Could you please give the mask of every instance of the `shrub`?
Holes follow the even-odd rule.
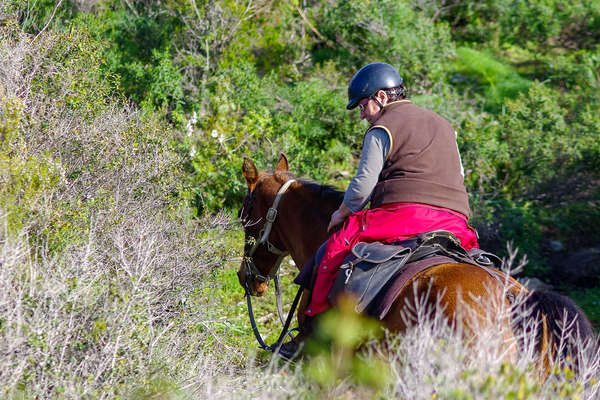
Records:
[[[19,229],[25,225],[30,229],[30,238],[57,250],[81,240],[92,218],[107,207],[138,206],[128,202],[143,197],[148,199],[151,208],[167,206],[177,210],[182,203],[178,193],[183,193],[181,174],[182,160],[174,153],[168,126],[148,113],[142,113],[128,106],[119,105],[120,99],[113,97],[114,82],[101,74],[101,49],[87,34],[74,30],[67,34],[48,32],[31,44],[27,36],[7,29],[2,30],[3,38],[0,62],[4,67],[0,73],[4,134],[2,145],[3,159],[10,167],[4,171],[4,208],[10,212],[9,220],[16,222],[9,229]]]
[[[385,332],[385,336],[370,341],[366,339],[376,324],[342,308],[323,316],[321,325],[317,326],[317,335],[320,339],[317,351],[294,363],[283,362],[274,356],[267,365],[256,365],[252,358],[241,374],[216,365],[189,383],[200,395],[215,398],[303,398],[359,397],[364,398],[406,398],[417,399],[446,398],[542,398],[546,399],[579,398],[591,399],[597,394],[600,384],[597,365],[600,360],[598,349],[579,342],[576,346],[580,362],[577,374],[569,364],[561,366],[553,358],[550,374],[545,381],[541,381],[537,368],[539,361],[536,355],[534,334],[540,327],[536,323],[528,324],[529,334],[517,334],[516,343],[509,339],[514,333],[505,323],[509,319],[526,318],[531,310],[519,307],[527,299],[519,295],[513,301],[513,309],[504,300],[504,295],[497,296],[501,304],[482,298],[478,312],[491,305],[495,312],[474,318],[468,310],[462,315],[473,321],[469,329],[462,324],[449,324],[439,299],[428,299],[424,293],[416,302],[405,306],[404,319],[411,326],[401,334]]]
[[[495,60],[490,56],[472,49],[462,47],[457,50],[457,68],[461,73],[475,77],[484,89],[484,93],[487,106],[498,111],[506,99],[516,98],[519,94],[527,91],[531,84],[531,82],[521,77],[509,66],[501,63]]]
[[[77,1],[67,0],[59,3],[54,1],[46,0],[33,2],[26,0],[15,0],[0,3],[0,15],[15,19],[23,29],[27,33],[35,35],[47,26],[51,28],[60,28],[61,25],[73,19],[79,10],[80,5]]]
[[[199,346],[205,339],[204,333],[196,329],[199,320],[205,319],[202,308],[195,308],[194,295],[205,276],[222,257],[218,240],[199,240],[195,236],[221,222],[206,220],[191,224],[185,215],[175,218],[155,209],[149,216],[147,200],[143,196],[134,203],[143,205],[135,212],[132,203],[123,209],[101,209],[89,222],[89,230],[86,237],[68,250],[51,255],[30,246],[26,232],[22,231],[6,236],[6,213],[0,217],[0,247],[2,306],[0,313],[0,347],[5,355],[0,362],[2,397],[96,397],[100,398],[127,397],[136,389],[143,388],[148,391],[156,380],[178,381],[177,376],[187,377],[193,364],[199,361]]]
[[[412,10],[408,3],[389,1],[372,2],[366,1],[348,1],[343,0],[324,4],[313,11],[319,30],[327,39],[327,43],[315,46],[314,55],[316,61],[333,60],[343,73],[349,77],[361,67],[371,62],[378,61],[388,62],[396,67],[405,80],[411,93],[421,93],[433,91],[437,82],[446,79],[450,59],[454,54],[454,46],[450,39],[450,32],[445,24],[434,24],[431,20]]]
[[[120,102],[119,98],[111,97],[113,87],[98,72],[98,47],[85,48],[82,40],[94,41],[82,32],[60,33],[47,31],[32,43],[24,32],[3,30],[0,51],[0,191],[0,252],[1,276],[0,339],[3,355],[0,380],[2,397],[125,397],[138,388],[152,388],[152,381],[185,375],[189,365],[197,362],[196,346],[205,336],[195,327],[202,311],[192,299],[208,273],[229,254],[217,237],[203,238],[207,231],[230,224],[221,217],[194,221],[184,196],[181,157],[174,151],[172,130],[162,120]]]
[[[193,176],[193,185],[197,187],[197,203],[200,210],[215,210],[221,207],[233,207],[238,206],[245,191],[245,186],[240,172],[243,156],[254,157],[258,164],[270,168],[281,152],[286,153],[295,166],[294,172],[329,182],[342,171],[348,171],[353,149],[358,149],[362,128],[357,126],[356,121],[345,109],[345,98],[337,91],[332,91],[326,82],[320,79],[312,79],[289,88],[278,85],[275,76],[258,77],[252,64],[240,64],[234,68],[225,69],[212,79],[208,88],[213,95],[207,109],[200,110],[194,123],[190,122],[186,146],[192,160]]]
[[[145,104],[152,109],[156,108],[170,113],[183,107],[184,103],[184,83],[180,68],[172,52],[175,32],[180,28],[180,22],[169,16],[155,4],[150,3],[144,6],[138,5],[141,9],[141,13],[133,14],[127,9],[106,10],[98,16],[88,14],[80,15],[75,22],[79,29],[85,29],[98,40],[107,43],[101,54],[106,61],[103,69],[114,75],[118,81],[120,90],[132,101],[138,104]]]
[[[443,7],[443,3],[436,10],[442,18],[452,24],[459,40],[465,42],[489,43],[493,48],[509,43],[516,44],[521,47],[535,49],[539,48],[544,50],[561,46],[571,48],[594,48],[597,41],[598,24],[600,20],[600,9],[594,0],[582,0],[566,2],[561,0],[501,0],[499,1],[486,1],[474,3],[460,3],[453,7]]]
[[[0,143],[0,206],[7,215],[7,228],[11,232],[19,231],[33,221],[40,222],[51,218],[48,204],[63,180],[63,176],[60,163],[53,159],[50,153],[32,154],[23,135],[21,123],[24,118],[23,113],[24,106],[20,100],[14,97],[10,98],[0,90]],[[36,227],[41,230],[47,228],[43,225]]]

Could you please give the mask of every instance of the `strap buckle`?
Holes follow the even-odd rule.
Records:
[[[275,220],[277,216],[277,210],[274,208],[269,208],[266,217],[267,222],[273,223]]]

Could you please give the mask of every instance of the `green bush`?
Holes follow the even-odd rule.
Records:
[[[0,84],[3,89],[3,125],[6,132],[3,142],[3,160],[7,165],[2,191],[15,194],[4,197],[13,204],[9,218],[15,218],[15,229],[19,229],[26,218],[31,239],[54,251],[81,241],[90,222],[99,209],[122,204],[124,198],[148,195],[160,202],[169,201],[175,206],[183,200],[177,196],[181,190],[180,162],[175,155],[172,144],[174,138],[168,134],[168,126],[153,116],[118,105],[122,98],[115,97],[116,86],[112,76],[103,74],[102,52],[104,48],[85,32],[74,29],[67,33],[47,32],[34,43],[28,43],[28,36],[17,33],[10,38],[7,30],[3,30],[2,61],[6,67],[5,74],[0,75]],[[24,93],[16,100],[18,92]]]
[[[65,0],[60,3],[52,0],[16,0],[12,1],[4,2],[0,5],[0,15],[9,15],[17,20],[22,29],[29,34],[36,35],[48,24],[48,28],[60,30],[76,16],[79,10],[79,6],[78,2],[71,0]]]
[[[593,49],[598,41],[598,25],[600,21],[600,7],[597,2],[590,0],[565,1],[561,0],[495,0],[472,3],[466,2],[444,9],[440,9],[440,14],[443,19],[453,24],[457,40],[465,42],[473,42],[486,43],[496,48],[507,43],[515,44],[521,47],[535,49],[539,47],[546,49],[555,47],[584,48]]]
[[[526,92],[531,85],[531,82],[521,77],[509,66],[499,62],[489,55],[483,53],[469,48],[462,47],[457,50],[457,70],[467,76],[473,76],[484,89],[486,104],[489,108],[497,110],[501,108],[505,100],[517,97],[521,93]]]
[[[0,4],[0,226],[0,290],[5,307],[0,309],[0,338],[4,347],[0,391],[4,397],[86,397],[203,396],[212,398],[294,396],[415,398],[424,397],[581,397],[598,391],[597,374],[580,386],[570,370],[556,371],[544,385],[537,385],[530,352],[522,352],[515,368],[506,365],[500,352],[483,350],[491,339],[465,350],[463,336],[453,342],[444,319],[396,338],[384,364],[376,346],[357,357],[351,352],[367,330],[351,314],[333,316],[322,337],[334,347],[294,369],[256,352],[236,274],[243,235],[221,211],[237,209],[246,190],[240,171],[243,156],[252,157],[263,171],[271,168],[281,152],[287,153],[294,173],[344,188],[355,169],[366,124],[345,109],[347,83],[358,68],[372,61],[388,61],[401,71],[414,103],[438,111],[456,127],[476,226],[485,248],[503,253],[507,240],[530,258],[527,274],[545,278],[545,240],[561,240],[568,251],[597,244],[597,227],[600,223],[600,178],[599,6],[595,0],[508,0],[476,2],[320,1],[316,2],[205,0],[60,2],[18,0]],[[598,292],[573,290],[577,301],[593,313]],[[275,322],[267,315],[266,328],[273,339]],[[268,313],[266,301],[256,310]],[[494,331],[490,339],[503,338]]]
[[[31,224],[51,217],[47,214],[53,212],[46,207],[63,178],[61,165],[47,153],[39,154],[32,153],[28,148],[23,134],[21,125],[24,118],[24,105],[19,99],[8,97],[0,86],[0,162],[0,208],[6,216],[7,226],[3,227],[11,234],[18,232],[25,228],[33,228]],[[45,229],[45,226],[38,226],[37,229]]]
[[[388,0],[376,2],[339,0],[332,3],[324,3],[313,10],[315,20],[320,32],[327,38],[327,42],[316,46],[313,51],[316,61],[334,60],[336,64],[347,76],[345,83],[362,66],[375,61],[387,62],[395,66],[403,77],[412,93],[428,92],[435,89],[437,82],[447,77],[449,63],[454,55],[454,47],[448,27],[444,24],[434,24],[431,20],[416,12],[407,3]]]
[[[107,43],[100,53],[104,61],[102,67],[104,71],[114,76],[118,81],[120,90],[131,100],[137,103],[169,112],[180,109],[184,102],[183,78],[174,58],[171,53],[171,46],[174,41],[172,37],[178,28],[178,21],[156,10],[154,6],[148,5],[147,13],[133,15],[127,9],[105,10],[97,17],[89,14],[79,16],[75,21],[77,26],[88,31],[99,42]]]
[[[582,127],[569,122],[569,115],[563,99],[557,91],[536,82],[526,94],[521,94],[518,98],[506,100],[501,114],[494,116],[485,114],[478,118],[470,116],[465,121],[461,139],[463,155],[468,171],[466,182],[472,193],[476,194],[473,200],[476,217],[474,222],[486,238],[485,244],[502,251],[504,241],[513,241],[522,251],[530,256],[532,272],[544,272],[540,244],[543,238],[570,242],[570,232],[586,232],[583,236],[592,234],[587,221],[596,221],[595,212],[588,212],[588,220],[575,210],[582,204],[593,199],[595,190],[587,188],[588,195],[583,195],[582,190],[588,182],[593,185],[592,179],[599,171],[591,169],[582,170],[580,165],[590,159],[588,154],[596,154],[593,146],[585,145],[594,135],[582,135]],[[586,242],[582,236],[581,245]]]
[[[245,185],[240,173],[243,156],[252,157],[263,168],[270,169],[281,152],[286,153],[293,166],[293,172],[330,183],[341,171],[349,171],[353,150],[358,149],[363,128],[357,126],[355,116],[345,111],[345,97],[338,92],[330,89],[325,81],[316,78],[292,87],[279,86],[274,74],[260,78],[251,64],[241,64],[233,68],[223,70],[211,80],[207,90],[213,93],[207,109],[200,109],[195,123],[191,118],[185,147],[191,158],[193,174],[193,185],[197,188],[196,205],[202,210],[215,210],[221,207],[237,207],[245,192]]]

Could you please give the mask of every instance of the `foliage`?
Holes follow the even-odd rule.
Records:
[[[309,398],[313,397],[494,398],[594,398],[598,392],[598,362],[591,358],[583,378],[568,370],[556,370],[543,386],[535,378],[527,351],[513,363],[507,364],[484,344],[465,348],[440,321],[397,339],[392,358],[383,358],[376,346],[356,357],[350,350],[366,328],[349,313],[332,317],[324,335],[333,347],[294,367],[256,351],[244,311],[244,296],[235,274],[241,250],[241,234],[227,215],[237,208],[246,189],[240,171],[243,156],[249,156],[263,169],[270,169],[281,152],[287,153],[293,172],[344,188],[354,172],[365,126],[356,113],[345,111],[347,82],[361,65],[384,60],[399,68],[414,102],[443,114],[456,128],[476,227],[483,247],[501,252],[509,240],[531,260],[526,273],[546,279],[547,240],[560,240],[568,251],[597,245],[600,220],[600,96],[599,4],[592,0],[421,1],[245,1],[217,0],[121,1],[16,1],[0,2],[0,286],[1,387],[3,397],[112,397]],[[566,288],[596,322],[598,292]],[[266,299],[258,305],[270,341],[278,334]],[[292,271],[285,270],[286,297],[290,297]],[[388,368],[389,374],[372,374]]]
[[[14,18],[25,31],[32,34],[36,34],[46,27],[50,27],[59,29],[75,17],[79,10],[79,5],[77,1],[69,0],[65,0],[58,2],[50,0],[15,0],[0,3],[0,15]]]
[[[561,172],[561,166],[568,164],[581,156],[577,144],[567,126],[565,120],[566,111],[560,107],[557,101],[557,93],[541,86],[537,85],[532,87],[527,96],[523,96],[514,101],[510,100],[506,101],[506,111],[498,116],[499,128],[498,133],[501,146],[497,151],[499,160],[504,160],[498,166],[498,179],[504,183],[502,190],[512,193],[522,193],[544,179],[548,179]]]
[[[100,215],[91,220],[89,231],[82,243],[56,256],[31,248],[24,230],[6,237],[4,228],[0,237],[0,261],[2,265],[2,302],[6,305],[0,312],[0,335],[6,355],[0,365],[3,398],[20,392],[26,397],[88,397],[109,398],[126,395],[138,388],[151,388],[155,381],[186,371],[180,369],[197,360],[196,344],[205,340],[205,333],[196,329],[196,319],[203,315],[202,310],[185,300],[191,297],[212,263],[219,262],[218,241],[204,241],[194,238],[196,229],[202,231],[214,228],[214,221],[207,220],[197,226],[156,212],[151,218],[140,212],[112,216],[109,228]],[[8,221],[2,215],[1,226],[6,227]]]
[[[526,92],[531,83],[517,74],[510,66],[501,63],[495,60],[491,57],[472,49],[462,47],[457,50],[457,69],[466,75],[472,75],[477,78],[485,89],[484,92],[487,106],[493,108],[498,108],[503,104],[504,100],[516,97],[519,93]]]
[[[1,173],[0,204],[4,212],[8,214],[8,226],[13,229],[19,230],[36,218],[41,213],[48,212],[47,203],[61,180],[61,174],[60,165],[49,154],[31,155],[19,127],[23,118],[23,104],[19,99],[6,97],[6,93],[0,100],[0,117],[2,121],[0,128],[0,136],[2,140],[0,147],[0,169]]]
[[[277,87],[274,74],[260,78],[250,64],[241,64],[235,67],[220,71],[215,78],[210,80],[208,87],[220,95],[212,97],[206,110],[200,109],[197,118],[189,121],[186,143],[195,173],[192,179],[199,198],[197,203],[200,210],[239,205],[244,187],[239,179],[241,162],[244,155],[257,153],[258,164],[270,168],[281,152],[285,152],[296,166],[295,173],[310,174],[312,178],[328,181],[340,171],[348,171],[352,153],[352,144],[356,145],[357,139],[354,135],[356,121],[336,105],[343,101],[338,93],[331,91],[326,82],[316,78],[289,88]],[[331,166],[338,166],[339,170],[332,170]],[[329,164],[321,163],[324,159],[329,160]]]
[[[590,320],[596,327],[600,326],[600,288],[581,288],[571,287],[568,292],[569,296],[581,306]]]
[[[150,4],[143,14],[137,13],[133,14],[124,9],[106,10],[99,19],[89,15],[81,15],[76,21],[77,25],[85,28],[93,35],[106,41],[107,45],[103,52],[106,63],[104,69],[118,78],[120,88],[130,99],[138,104],[147,104],[150,109],[156,108],[171,112],[178,110],[183,106],[185,93],[183,78],[176,62],[172,56],[172,36],[180,27],[180,23],[162,12]]]
[[[172,360],[194,360],[196,352],[191,350],[203,333],[187,332],[195,323],[184,318],[190,307],[185,301],[224,254],[214,250],[218,240],[203,241],[198,233],[223,223],[216,219],[192,222],[180,184],[182,162],[173,149],[166,125],[152,116],[122,104],[113,94],[113,83],[101,73],[101,47],[82,31],[48,32],[32,42],[30,36],[9,27],[2,31],[0,97],[1,226],[2,302],[0,329],[5,357],[2,363],[2,397],[109,397],[122,396],[163,376],[173,373]],[[182,338],[182,331],[190,341],[173,349],[172,344]]]
[[[512,43],[525,47],[534,48],[541,45],[544,49],[549,47],[592,48],[598,43],[597,29],[600,18],[600,9],[597,3],[591,0],[566,1],[560,0],[501,0],[499,1],[485,1],[474,3],[466,2],[460,3],[441,11],[442,18],[452,23],[458,34],[458,39],[467,42],[488,42],[495,46],[506,43]]]
[[[533,83],[527,92],[513,99],[505,99],[501,114],[495,115],[485,114],[477,115],[467,114],[461,123],[463,129],[459,138],[462,148],[462,155],[468,171],[466,182],[473,195],[474,223],[480,231],[484,246],[502,252],[504,242],[513,240],[531,259],[529,274],[538,274],[545,271],[541,245],[544,239],[552,239],[570,243],[570,232],[578,230],[579,245],[586,243],[592,245],[595,234],[592,226],[598,222],[597,211],[594,201],[597,195],[593,182],[598,173],[597,169],[584,167],[591,153],[597,158],[597,146],[589,143],[597,135],[589,131],[588,122],[579,125],[570,121],[568,104],[558,91],[539,83]],[[585,212],[586,205],[592,207]]]
[[[443,398],[465,399],[474,398],[495,398],[552,399],[573,398],[592,399],[599,391],[598,370],[599,353],[597,348],[589,352],[580,376],[569,366],[552,365],[547,381],[540,381],[536,367],[538,361],[533,350],[535,343],[530,336],[520,337],[519,351],[511,352],[507,347],[506,332],[499,323],[510,310],[505,306],[498,307],[498,313],[479,320],[476,336],[463,331],[463,325],[451,326],[445,318],[441,307],[426,308],[427,301],[425,296],[408,309],[404,320],[414,323],[403,335],[383,333],[372,320],[365,320],[342,306],[340,310],[323,315],[317,330],[318,341],[313,341],[311,353],[295,363],[288,363],[275,357],[255,365],[256,359],[250,358],[242,372],[221,371],[217,378],[213,375],[197,378],[192,384],[202,396],[248,398],[340,398],[356,396],[363,398],[409,398],[420,399]],[[378,331],[373,340],[365,342],[371,333]],[[244,333],[252,340],[249,326]],[[515,304],[520,304],[525,298],[518,297]],[[277,333],[277,326],[267,331]],[[231,301],[232,306],[238,302],[237,297]],[[586,352],[585,346],[581,346],[582,354]],[[228,313],[226,318],[236,318]]]
[[[412,93],[431,92],[436,86],[437,82],[447,77],[450,59],[454,54],[454,46],[450,39],[448,28],[443,24],[431,24],[429,20],[413,10],[406,2],[388,1],[373,2],[365,1],[342,1],[324,2],[314,11],[320,32],[326,37],[326,43],[317,45],[314,51],[316,61],[332,59],[348,76],[346,80],[362,66],[372,61],[384,61],[396,66],[406,82]]]
[[[382,329],[377,322],[358,315],[354,312],[355,298],[340,299],[340,305],[339,309],[332,310],[319,317],[315,335],[307,344],[307,353],[310,357],[304,367],[306,376],[316,382],[323,388],[333,387],[337,385],[341,379],[348,379],[375,392],[379,391],[391,383],[391,376],[387,371],[387,365],[381,360],[357,356],[356,352],[363,343],[374,341],[383,336]]]

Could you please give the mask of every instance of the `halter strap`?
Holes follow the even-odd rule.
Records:
[[[277,208],[283,194],[286,192],[290,185],[296,181],[295,179],[290,179],[283,184],[280,188],[271,207],[268,210],[266,217],[266,222],[260,234],[261,238],[253,244],[253,246],[249,252],[248,256],[251,257],[260,244],[266,243],[269,251],[280,256],[278,263],[289,253],[287,251],[283,251],[274,246],[268,239],[277,215]],[[272,277],[274,274],[270,274]]]

